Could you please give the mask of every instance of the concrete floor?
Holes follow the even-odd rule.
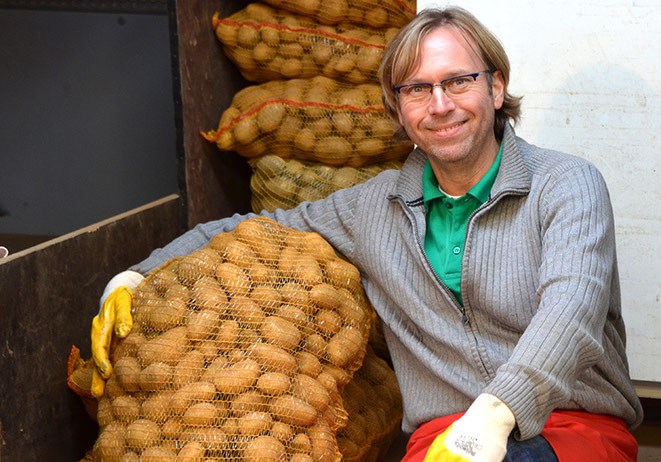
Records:
[[[641,399],[645,412],[645,418],[642,425],[632,432],[639,444],[639,450],[637,462],[661,462],[661,400],[649,399]],[[383,462],[399,462],[404,455],[407,441],[401,433],[398,438],[394,441],[386,458]]]

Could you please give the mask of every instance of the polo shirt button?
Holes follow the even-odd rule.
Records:
[[[453,248],[453,253],[456,255],[458,255],[461,251],[460,247],[457,246]]]
[[[450,209],[454,208],[453,207],[452,203],[448,202],[445,202],[445,204],[446,208]]]

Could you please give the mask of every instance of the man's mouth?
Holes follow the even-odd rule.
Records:
[[[429,130],[440,133],[447,133],[457,129],[458,128],[465,123],[463,122],[459,122],[457,123],[449,126],[441,127],[428,127]]]

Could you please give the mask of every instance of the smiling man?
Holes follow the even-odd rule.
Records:
[[[625,349],[625,332],[621,312],[612,209],[604,179],[593,165],[576,157],[536,147],[517,137],[511,125],[519,118],[520,100],[508,93],[509,61],[499,41],[467,11],[457,8],[425,10],[401,30],[385,51],[380,73],[385,107],[401,131],[417,145],[400,171],[389,170],[360,185],[337,192],[320,201],[303,203],[294,209],[263,214],[294,229],[318,232],[360,270],[365,292],[379,315],[404,401],[403,432],[412,433],[404,461],[573,461],[636,460],[637,444],[629,430],[642,422],[642,409],[629,377]],[[206,245],[213,236],[231,229],[254,214],[203,223],[112,280],[102,296],[100,313],[92,327],[92,348],[99,372],[97,379],[111,374],[107,350],[113,327],[122,336],[130,329],[130,292],[145,275],[174,257],[188,254]]]
[[[405,461],[486,460],[636,460],[637,444],[624,424],[637,425],[643,413],[627,375],[611,206],[603,179],[593,166],[574,157],[531,146],[515,136],[510,123],[518,121],[521,99],[508,94],[510,63],[499,41],[465,9],[424,10],[389,44],[381,68],[381,81],[387,110],[417,147],[409,160],[426,157],[421,179],[425,216],[424,251],[440,282],[452,292],[463,315],[467,350],[457,352],[477,369],[484,386],[470,389],[477,395],[465,414],[446,415],[422,424],[410,439]],[[461,384],[445,377],[441,379],[458,388]],[[448,336],[446,346],[457,346]]]
[[[410,138],[428,155],[435,177],[448,193],[459,196],[464,194],[481,179],[493,163],[500,147],[494,132],[495,111],[502,107],[504,96],[504,83],[501,70],[481,69],[486,65],[474,51],[468,40],[456,28],[440,28],[432,31],[421,44],[419,64],[406,79],[406,84],[395,86],[398,102],[396,108],[398,120]],[[439,82],[434,84],[420,82]]]

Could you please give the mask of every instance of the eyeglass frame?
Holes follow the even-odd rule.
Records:
[[[443,93],[447,95],[447,88],[445,87],[445,83],[452,80],[468,77],[472,77],[474,82],[476,81],[478,76],[484,74],[492,74],[496,71],[493,71],[488,69],[474,73],[465,74],[451,77],[444,79],[437,83],[425,82],[418,82],[393,86],[393,90],[397,93],[399,99],[400,92],[402,88],[421,85],[430,85],[430,89],[429,93],[430,97],[433,93],[433,88],[439,86],[443,89]]]

